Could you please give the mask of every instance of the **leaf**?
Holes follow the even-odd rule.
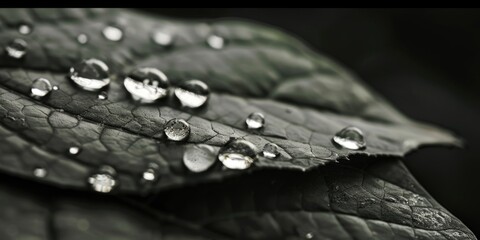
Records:
[[[173,215],[198,224],[204,228],[223,234],[234,239],[309,239],[306,235],[314,236],[310,239],[475,239],[474,235],[456,218],[436,202],[417,182],[398,158],[373,159],[365,157],[356,157],[351,161],[327,166],[305,173],[281,171],[268,171],[258,172],[247,178],[235,178],[226,180],[220,183],[212,183],[161,193],[149,200],[152,207],[162,212],[168,212]]]
[[[60,239],[64,240],[85,239],[113,239],[117,240],[136,239],[217,239],[216,234],[197,229],[186,223],[156,214],[146,213],[138,208],[119,200],[70,191],[61,191],[33,183],[2,176],[0,186],[0,221],[3,225],[0,229],[0,238],[4,240],[31,239],[45,240]],[[7,183],[15,181],[15,188]]]
[[[0,171],[29,180],[22,186],[46,186],[60,196],[59,204],[67,203],[66,210],[73,220],[86,218],[100,227],[91,230],[103,238],[143,239],[144,231],[155,238],[167,230],[186,238],[196,236],[261,239],[304,236],[306,229],[318,235],[342,234],[342,227],[331,219],[341,213],[342,225],[353,239],[371,235],[364,229],[367,221],[379,229],[374,237],[387,238],[393,233],[385,231],[387,223],[400,225],[395,236],[409,238],[407,226],[411,226],[417,236],[433,237],[466,234],[468,238],[474,238],[468,229],[431,199],[423,190],[407,188],[397,177],[391,181],[392,197],[398,199],[405,194],[417,194],[429,204],[425,209],[401,203],[387,203],[375,192],[357,190],[360,160],[353,157],[351,163],[333,164],[339,160],[357,155],[379,157],[372,166],[378,166],[378,174],[389,172],[392,176],[413,179],[408,172],[393,172],[404,166],[397,161],[389,161],[385,156],[399,156],[426,144],[460,145],[459,141],[447,131],[409,120],[350,73],[324,56],[313,52],[297,40],[272,28],[238,21],[190,22],[159,18],[127,10],[69,9],[0,9],[0,45],[5,46],[14,38],[24,38],[28,43],[28,52],[22,60],[11,59],[2,51],[0,61]],[[165,72],[174,86],[193,78],[203,80],[212,89],[208,105],[198,110],[183,109],[171,99],[152,104],[136,104],[122,86],[124,76],[138,66],[158,68]],[[205,173],[193,174],[183,166],[183,152],[192,144],[207,144],[218,150],[232,137],[247,139],[259,147],[271,141],[281,147],[281,156],[273,160],[260,157],[252,169],[244,171],[223,170],[219,161]],[[99,100],[96,93],[84,91],[73,85],[66,75],[70,67],[83,59],[95,57],[105,61],[110,66],[112,82],[108,88],[108,100]],[[217,206],[217,199],[203,196],[197,192],[218,189],[219,200],[226,200],[235,188],[242,189],[235,197],[249,201],[251,190],[265,192],[259,200],[268,202],[258,209],[245,202],[229,209],[216,208],[213,216],[237,222],[236,214],[242,215],[240,227],[227,221],[214,221],[201,212],[207,206]],[[113,166],[118,172],[117,194],[107,198],[90,200],[81,196],[91,189],[87,182],[88,177],[103,165]],[[361,152],[338,148],[330,141],[335,133],[351,124],[365,131],[367,148]],[[185,118],[191,126],[191,134],[185,143],[174,143],[166,140],[163,131],[164,123],[173,118]],[[32,204],[43,210],[52,197],[39,197],[47,192],[18,193],[6,184],[0,195],[17,207],[15,199],[32,198]],[[32,80],[40,77],[47,78],[60,89],[37,101],[29,96]],[[390,211],[386,214],[376,208],[366,214],[353,212],[353,201],[372,196]],[[266,127],[259,131],[247,131],[244,121],[249,114],[257,111],[266,114]],[[174,45],[169,48],[156,45],[150,37],[157,29],[174,32]],[[151,162],[160,165],[159,180],[149,185],[141,181],[141,176]],[[102,36],[102,29],[110,24],[123,30],[124,38],[118,42],[109,41]],[[354,186],[331,196],[326,181],[330,175],[336,181]],[[221,50],[210,49],[205,42],[212,33],[221,36],[228,42]],[[282,182],[291,192],[280,194],[268,192],[267,179]],[[339,232],[324,225],[301,227],[307,214],[323,221],[329,221]],[[288,211],[273,222],[258,215],[256,211],[264,213]],[[20,24],[31,24],[34,32],[23,36],[16,30]],[[305,189],[309,206],[303,206],[295,191]],[[40,166],[49,172],[44,178],[37,178],[31,173]],[[89,41],[84,46],[75,39],[80,34],[87,34]],[[324,206],[325,198],[340,206],[330,209]],[[78,155],[67,154],[69,147],[81,147]],[[253,221],[256,228],[249,233],[241,230]],[[439,224],[421,216],[441,217]],[[387,185],[368,187],[381,193]],[[135,205],[135,209],[122,205],[117,201],[126,201]],[[98,208],[108,208],[104,215],[99,215]],[[278,222],[283,232],[269,225]],[[149,196],[157,197],[148,208]],[[111,222],[116,228],[100,228]],[[73,238],[76,232],[68,229],[66,233]],[[185,228],[194,231],[184,233],[176,230]],[[60,234],[62,229],[53,229],[51,234]],[[201,188],[193,189],[187,186],[202,184]],[[414,219],[404,224],[407,215]],[[268,201],[274,200],[278,203],[269,206]],[[154,214],[157,218],[147,218],[147,214]],[[22,221],[5,219],[5,223]],[[176,220],[178,216],[183,218],[178,225]],[[166,218],[164,211],[173,215]],[[372,177],[377,183],[383,180]],[[138,232],[138,236],[126,234]]]
[[[160,183],[152,189],[160,189],[237,174],[239,172],[215,171],[192,178],[182,166],[181,160],[185,145],[166,142],[163,133],[163,125],[167,120],[178,117],[187,119],[192,128],[188,143],[203,143],[218,147],[223,145],[232,137],[245,138],[260,147],[271,141],[281,147],[281,158],[274,160],[261,158],[256,165],[257,169],[268,168],[281,168],[305,170],[355,154],[400,156],[422,144],[457,144],[457,140],[445,131],[410,121],[343,69],[325,57],[312,52],[291,37],[269,28],[241,22],[193,23],[154,18],[123,10],[112,11],[98,10],[3,10],[2,39],[4,45],[16,37],[26,38],[30,48],[22,61],[14,61],[5,54],[0,60],[0,114],[5,136],[16,135],[23,144],[3,151],[25,152],[36,151],[35,161],[22,159],[21,155],[14,153],[2,168],[31,178],[32,165],[46,165],[54,170],[44,179],[54,184],[79,187],[85,186],[86,175],[102,165],[111,165],[121,173],[120,190],[139,191],[138,178],[150,162],[155,162],[162,167]],[[192,78],[203,79],[213,90],[207,107],[197,111],[186,110],[168,102],[146,105],[135,104],[122,86],[123,76],[138,66],[157,67],[166,73],[174,85]],[[109,100],[98,100],[97,94],[77,89],[66,76],[69,67],[83,59],[92,57],[104,59],[111,68],[113,82],[108,88]],[[365,132],[368,147],[362,152],[336,148],[330,140],[334,134],[348,125],[357,126]],[[39,103],[29,97],[32,79],[44,76],[60,88]],[[175,45],[168,49],[155,45],[150,38],[155,29],[173,29],[175,36]],[[264,112],[267,123],[263,130],[254,132],[246,130],[244,119],[253,111]],[[125,36],[121,42],[112,42],[103,38],[101,31],[107,25],[121,26]],[[212,32],[228,40],[227,46],[221,50],[210,49],[204,41]],[[30,35],[20,37],[15,26],[28,22],[35,28]],[[81,46],[76,40],[76,35],[86,33],[90,42]],[[76,156],[67,156],[67,149],[72,146],[81,147],[82,151]],[[30,167],[15,168],[20,160]],[[68,174],[64,171],[65,165],[69,166]]]

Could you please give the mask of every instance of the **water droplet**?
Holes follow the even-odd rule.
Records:
[[[334,191],[337,191],[341,188],[337,185],[335,186],[334,187]]]
[[[98,172],[89,177],[88,180],[92,187],[96,192],[107,193],[111,192],[116,185],[117,183],[115,179],[116,171],[112,167],[108,166],[102,166],[98,171]]]
[[[124,80],[124,85],[127,90],[131,95],[134,100],[144,103],[150,103],[155,101],[166,96],[168,92],[169,82],[166,75],[158,69],[152,68],[139,68],[130,73]]]
[[[154,163],[150,163],[148,166],[148,168],[143,172],[142,176],[143,180],[150,182],[152,182],[156,180],[158,176],[159,165],[158,167],[158,165]]]
[[[71,80],[78,86],[85,90],[92,91],[96,91],[106,86],[110,83],[109,72],[109,68],[104,62],[97,59],[90,59],[84,60],[78,64],[70,68],[70,72],[69,75]]]
[[[384,197],[384,200],[388,202],[395,203],[397,202],[397,198],[396,200],[395,198],[391,196],[388,196]]]
[[[120,28],[112,26],[106,26],[102,31],[103,36],[107,39],[111,41],[116,41],[114,42],[120,41],[123,37],[123,32]]]
[[[107,92],[103,91],[102,92],[97,95],[99,96],[97,96],[99,100],[104,100],[108,99],[108,95]]]
[[[212,146],[204,144],[197,144],[193,145],[188,145],[185,150],[183,157],[183,162],[186,167],[193,172],[204,172],[214,164],[216,159],[216,154],[215,150]]]
[[[26,41],[22,39],[15,39],[7,45],[5,49],[8,55],[13,58],[18,59],[22,58],[26,53],[27,51],[28,45]]]
[[[239,139],[234,139],[221,148],[219,153],[218,158],[223,164],[226,167],[230,169],[244,169],[249,168],[256,158],[257,149],[256,149],[255,145],[248,141]]]
[[[45,96],[53,90],[52,86],[49,80],[44,78],[37,78],[32,82],[31,91],[31,96],[35,98],[41,98]]]
[[[314,238],[314,234],[310,232],[305,234],[305,239],[313,239]]]
[[[34,176],[39,178],[43,178],[46,177],[47,173],[47,170],[44,168],[42,168],[38,167],[40,168],[35,168],[33,172]]]
[[[32,29],[32,27],[31,26],[26,24],[23,24],[19,26],[18,30],[20,34],[27,35],[31,33]]]
[[[78,43],[82,44],[86,44],[88,41],[88,37],[87,35],[82,33],[83,34],[79,34],[76,39]]]
[[[189,136],[190,132],[190,127],[188,123],[185,120],[176,118],[168,121],[165,126],[164,131],[165,134],[169,140],[176,141],[180,141],[184,140]]]
[[[376,199],[372,198],[368,198],[364,200],[359,203],[359,207],[362,208],[364,208],[368,206],[376,203]]]
[[[276,158],[279,154],[279,148],[276,144],[272,143],[266,143],[263,148],[263,152],[262,152],[264,157],[272,159],[272,158]]]
[[[208,86],[203,82],[199,80],[190,80],[185,82],[175,89],[175,95],[180,101],[183,106],[191,108],[197,108],[203,105],[207,101],[209,94],[209,90]]]
[[[173,35],[167,32],[158,30],[152,34],[152,40],[157,44],[161,46],[166,47],[171,46],[173,43]]]
[[[57,90],[59,90],[59,87],[55,85],[55,86],[52,87],[52,89],[56,91]]]
[[[332,141],[342,147],[353,150],[358,150],[363,149],[366,147],[366,143],[364,139],[364,135],[362,131],[359,129],[355,127],[346,127],[340,131],[333,137]]]
[[[70,147],[68,151],[69,153],[69,154],[73,155],[77,155],[80,151],[80,148],[78,147],[73,146],[75,147]]]
[[[225,39],[217,35],[211,35],[207,38],[207,42],[208,46],[209,46],[214,49],[219,50],[223,48],[225,44]]]
[[[265,118],[263,114],[258,112],[254,112],[249,115],[246,120],[247,127],[250,129],[258,129],[263,127],[265,123]]]

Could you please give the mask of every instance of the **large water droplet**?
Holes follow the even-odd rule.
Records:
[[[142,177],[144,181],[151,182],[155,181],[158,177],[159,166],[158,165],[154,163],[150,163],[148,166],[148,168],[143,172]]]
[[[211,35],[207,38],[207,42],[208,46],[209,46],[214,49],[219,50],[223,48],[225,44],[225,39],[217,35]]]
[[[7,45],[5,49],[8,55],[13,58],[18,59],[22,58],[26,53],[27,51],[28,45],[26,41],[22,39],[15,39]]]
[[[102,166],[98,171],[98,172],[89,177],[88,180],[92,187],[95,191],[103,193],[107,193],[111,192],[116,185],[117,183],[115,179],[116,173],[115,169],[109,166]]]
[[[190,171],[195,172],[204,172],[213,165],[216,159],[216,154],[215,150],[212,146],[204,144],[198,144],[194,145],[188,145],[185,150],[183,157],[183,163]]]
[[[130,73],[124,80],[124,85],[127,90],[131,95],[134,100],[144,103],[150,103],[167,96],[169,84],[167,77],[164,73],[157,69],[153,68],[139,68]]]
[[[170,46],[173,44],[173,40],[174,38],[172,34],[168,32],[159,30],[157,31],[155,31],[152,35],[152,40],[157,44],[161,46],[166,47]]]
[[[263,150],[262,152],[264,157],[272,159],[272,158],[276,158],[279,154],[279,148],[276,144],[272,143],[268,143],[264,145]]]
[[[76,39],[78,43],[82,44],[86,44],[88,41],[88,37],[87,35],[82,33],[83,34],[79,34]]]
[[[190,132],[190,127],[188,123],[185,120],[176,118],[168,121],[165,126],[164,131],[165,134],[169,140],[176,141],[180,141],[184,140],[189,136]]]
[[[123,37],[123,32],[120,28],[113,26],[106,26],[102,31],[103,36],[107,39],[111,41],[120,41]]]
[[[180,101],[183,106],[191,108],[197,108],[203,105],[207,100],[209,96],[209,90],[208,86],[203,82],[199,80],[190,80],[185,82],[175,89],[175,95]]]
[[[41,98],[45,96],[52,91],[53,88],[49,80],[44,78],[37,78],[32,82],[31,91],[31,96],[35,98]]]
[[[337,133],[333,138],[332,141],[342,147],[353,150],[358,150],[363,149],[367,146],[365,141],[363,132],[359,129],[355,127],[346,127]]]
[[[19,26],[18,30],[20,34],[27,35],[31,33],[32,29],[33,28],[29,25],[27,24],[23,24]]]
[[[48,173],[46,169],[45,168],[37,167],[39,168],[35,168],[33,172],[34,176],[39,178],[43,178],[46,177],[47,173]]]
[[[249,168],[256,158],[257,150],[254,144],[248,141],[239,139],[235,139],[228,142],[225,146],[221,148],[219,152],[218,159],[222,162],[224,166],[230,169],[244,169]]]
[[[106,86],[110,83],[109,73],[109,69],[107,65],[103,61],[96,59],[91,59],[83,60],[83,61],[70,68],[70,72],[69,75],[71,80],[78,86],[85,90],[92,91],[96,91]]]
[[[75,146],[71,147],[70,147],[68,151],[69,153],[69,154],[73,155],[77,155],[80,151],[80,148]]]
[[[250,129],[258,129],[263,127],[265,123],[265,118],[263,114],[258,112],[254,112],[249,115],[246,120],[247,127]]]

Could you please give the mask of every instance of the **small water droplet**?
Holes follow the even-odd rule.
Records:
[[[116,179],[115,181],[116,171],[112,167],[108,166],[103,166],[99,168],[98,172],[94,174],[88,178],[88,181],[91,185],[94,191],[104,193],[108,193],[112,191],[117,184]]]
[[[154,163],[150,163],[148,166],[148,168],[143,172],[142,176],[143,180],[147,181],[148,182],[152,182],[156,180],[158,176],[159,165],[158,167],[158,165]]]
[[[40,178],[42,178],[46,177],[47,173],[47,170],[44,168],[37,167],[39,168],[35,168],[33,172],[34,176]]]
[[[22,58],[26,53],[27,51],[28,45],[26,41],[22,39],[15,39],[7,45],[5,49],[8,55],[13,58],[18,59]]]
[[[70,68],[69,78],[78,86],[85,90],[92,91],[96,91],[106,86],[110,83],[109,73],[109,69],[107,65],[103,61],[96,59],[91,59],[83,60],[83,61]]]
[[[21,24],[18,29],[18,30],[20,34],[27,35],[31,33],[32,29],[32,27],[30,25],[26,24]]]
[[[248,141],[239,139],[234,139],[221,148],[219,152],[218,159],[222,162],[224,166],[230,169],[244,169],[249,168],[256,158],[257,150],[254,144]]]
[[[185,82],[175,89],[175,95],[180,101],[183,106],[191,108],[197,108],[203,105],[207,100],[209,96],[209,87],[203,82],[199,80],[190,80]]]
[[[144,103],[150,103],[167,96],[169,84],[167,77],[164,73],[159,70],[155,68],[139,68],[130,73],[124,80],[124,86],[131,95],[134,100]]]
[[[173,40],[174,38],[172,34],[171,33],[159,30],[157,31],[155,31],[152,35],[152,40],[157,44],[161,46],[166,47],[170,46],[173,44]]]
[[[388,202],[395,203],[397,202],[397,199],[391,196],[387,196],[383,198],[385,199],[384,200]]]
[[[185,150],[183,157],[183,162],[186,167],[193,172],[203,172],[210,168],[215,162],[216,158],[216,154],[215,150],[212,146],[204,144],[196,144],[194,145],[188,145]]]
[[[69,153],[69,154],[73,155],[77,155],[80,151],[80,148],[75,146],[71,147],[70,147],[68,151]]]
[[[113,26],[106,26],[102,31],[103,36],[107,39],[111,41],[116,41],[114,42],[120,41],[123,37],[123,32],[120,28]]]
[[[107,92],[103,91],[102,92],[97,95],[99,96],[97,96],[99,100],[104,100],[108,99],[108,95]]]
[[[258,112],[254,112],[249,115],[246,120],[247,127],[250,129],[259,129],[263,127],[265,123],[265,118],[263,114]]]
[[[55,85],[55,86],[52,87],[52,89],[56,91],[57,90],[59,90],[59,87]]]
[[[263,148],[263,152],[262,152],[264,157],[272,159],[272,158],[276,158],[279,154],[279,148],[276,144],[272,143],[266,143]]]
[[[83,34],[79,34],[76,38],[77,42],[81,44],[86,44],[88,41],[88,37],[87,35],[82,33]]]
[[[41,98],[45,96],[53,90],[52,86],[49,80],[44,78],[37,78],[32,82],[31,91],[31,96],[35,98]]]
[[[190,132],[190,126],[185,120],[176,118],[168,121],[165,126],[164,131],[165,134],[169,140],[176,141],[180,141],[184,140],[189,136]]]
[[[223,48],[224,48],[225,43],[225,39],[217,35],[210,35],[207,39],[207,44],[213,49],[219,50]]]
[[[366,143],[364,139],[364,135],[362,131],[359,129],[355,127],[346,127],[340,131],[333,137],[332,141],[342,147],[353,150],[358,150],[363,149],[366,147]]]
[[[305,239],[313,239],[314,238],[314,234],[310,232],[305,234]]]
[[[372,198],[368,198],[364,200],[359,203],[359,207],[362,208],[364,208],[368,206],[376,203],[376,199]]]
[[[334,187],[334,191],[337,191],[341,188],[337,185],[335,186]]]

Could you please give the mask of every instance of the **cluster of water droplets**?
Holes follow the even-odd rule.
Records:
[[[142,67],[134,70],[124,78],[123,86],[135,101],[142,103],[152,103],[160,99],[168,97],[171,92],[183,107],[194,109],[205,105],[208,100],[210,92],[208,85],[197,79],[183,81],[177,86],[172,86],[166,74],[155,68]],[[281,155],[280,147],[272,142],[264,145],[260,154],[255,144],[243,139],[232,139],[218,150],[207,144],[189,144],[185,149],[183,157],[183,163],[188,170],[196,173],[205,171],[211,168],[217,159],[227,168],[240,170],[249,168],[256,160],[259,155],[267,159],[274,159]],[[108,100],[108,93],[104,89],[110,84],[111,78],[108,65],[99,59],[91,58],[82,61],[70,68],[68,76],[72,82],[83,90],[99,92],[97,96],[99,100]],[[366,146],[363,132],[355,127],[346,127],[335,134],[332,138],[333,143],[340,147],[352,150],[363,150]],[[109,166],[103,166],[87,179],[95,191],[106,193],[111,191],[117,186],[116,173],[115,169]],[[170,120],[164,125],[163,132],[168,140],[176,142],[187,140],[190,134],[190,125],[185,119],[175,118]],[[38,99],[45,97],[53,90],[58,90],[58,86],[53,86],[48,79],[39,78],[32,81],[31,96]],[[17,59],[23,58],[27,52],[28,46],[27,42],[20,38],[16,38],[5,47],[8,56]],[[165,47],[174,45],[175,35],[171,29],[158,29],[152,33],[151,38],[155,44]],[[266,126],[265,114],[258,112],[253,112],[245,118],[246,128],[250,130],[260,130]],[[121,41],[124,37],[124,32],[119,26],[109,25],[102,29],[102,34],[105,39],[114,42]],[[218,50],[225,48],[226,40],[218,34],[210,34],[205,40],[208,47]],[[158,165],[151,163],[143,173],[142,178],[144,182],[152,182],[158,179],[159,169]],[[29,35],[33,29],[30,25],[24,24],[19,26],[18,30],[21,35]],[[89,40],[88,34],[80,33],[76,37],[76,41],[80,44],[86,44]],[[42,178],[47,175],[47,170],[43,168],[36,168],[32,173],[37,177]],[[68,154],[74,156],[80,153],[81,147],[73,146],[68,149]],[[310,239],[314,236],[307,233],[304,238]]]

